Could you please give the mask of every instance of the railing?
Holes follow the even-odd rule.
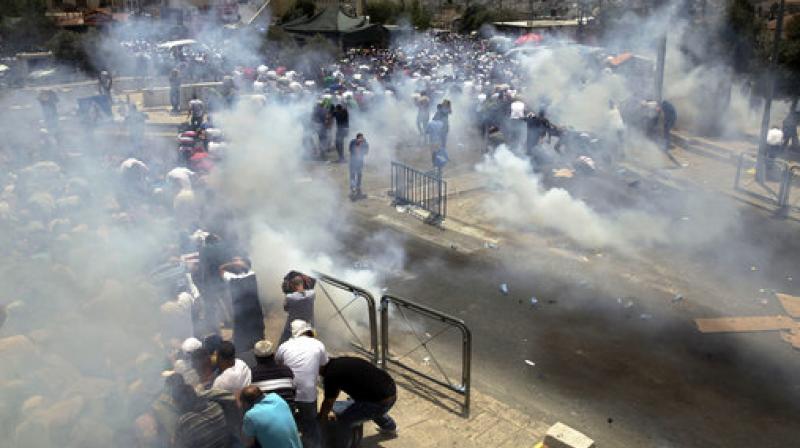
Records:
[[[783,183],[789,169],[788,165],[785,161],[778,159],[772,159],[766,162],[766,170],[767,172],[765,181],[758,181],[756,173],[758,161],[756,156],[746,152],[742,152],[738,158],[737,167],[734,182],[734,189],[740,191],[767,201],[774,202],[780,206],[782,198]],[[780,176],[772,176],[770,175],[773,170],[778,170]],[[780,177],[777,182],[769,180],[774,177]],[[754,171],[751,177],[749,171]],[[775,184],[775,189],[769,184]]]
[[[370,357],[375,365],[380,363],[378,342],[377,305],[375,299],[368,291],[338,279],[321,273],[314,273],[318,282],[316,286],[328,299],[335,312],[329,317],[317,320],[318,325],[324,325],[328,322],[338,317],[354,340],[349,343],[352,347]],[[354,327],[357,323],[353,317],[361,313],[345,313],[353,304],[362,299],[366,304],[367,310],[367,319],[369,330],[369,346],[366,345]],[[326,286],[339,290],[348,292],[349,299],[344,305],[337,302],[329,291]]]
[[[447,211],[447,182],[439,175],[431,174],[420,171],[398,162],[391,161],[391,194],[394,198],[393,205],[413,205],[421,208],[430,213],[425,221],[439,226],[444,221]]]
[[[432,309],[395,296],[385,295],[381,299],[381,358],[384,368],[392,364],[422,377],[432,382],[455,392],[463,397],[462,415],[468,418],[470,406],[471,360],[471,332],[462,320],[447,315]],[[462,350],[461,357],[461,381],[459,385],[454,383],[429,348],[429,343],[454,328],[460,329]],[[391,306],[395,308],[418,343],[404,354],[397,356],[390,356],[390,321],[389,317]],[[402,361],[421,348],[426,351],[428,361],[441,376],[437,378]],[[431,335],[422,331],[408,319],[407,312],[411,312],[444,324],[442,329]]]
[[[778,202],[780,207],[787,212],[794,208],[796,208],[800,202],[800,198],[792,199],[791,194],[795,178],[800,174],[800,166],[795,165],[785,170],[782,179],[778,197]]]

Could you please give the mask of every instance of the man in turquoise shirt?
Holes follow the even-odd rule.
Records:
[[[243,431],[246,446],[254,446],[256,439],[261,447],[280,448],[302,448],[298,430],[289,406],[279,395],[272,393],[264,395],[258,387],[250,385],[241,390],[240,399],[244,410]]]

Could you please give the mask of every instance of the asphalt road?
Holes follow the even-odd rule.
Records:
[[[754,210],[723,203],[736,209],[737,223],[712,242],[655,248],[635,259],[606,255],[617,260],[605,264],[602,271],[531,248],[506,246],[467,256],[401,236],[407,259],[404,274],[386,282],[390,291],[464,319],[473,332],[473,377],[477,387],[545,421],[563,421],[591,435],[600,447],[722,447],[745,446],[776,447],[797,446],[800,435],[800,374],[800,356],[775,333],[707,335],[698,332],[691,318],[712,315],[779,314],[780,306],[755,298],[761,285],[793,293],[790,276],[796,265],[797,244],[791,240],[798,224],[773,220]],[[636,185],[632,194],[643,200],[661,197],[669,214],[689,213],[689,219],[701,221],[708,209],[688,205],[687,193]],[[678,301],[645,281],[651,268],[640,264],[638,260],[656,260],[664,276],[673,275],[687,299]],[[431,347],[441,362],[452,367],[458,365],[458,348],[452,339]],[[381,230],[364,222],[349,252],[356,254],[368,252],[361,232]],[[508,284],[508,296],[499,292],[501,283]],[[640,190],[658,192],[648,199]],[[626,275],[603,278],[604,272]],[[533,307],[529,301],[534,295],[539,302]],[[625,276],[641,280],[625,282]]]

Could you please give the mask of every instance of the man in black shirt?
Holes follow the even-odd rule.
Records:
[[[319,412],[320,421],[326,419],[331,411],[334,411],[337,428],[336,434],[337,448],[346,448],[351,446],[352,429],[367,420],[375,421],[382,433],[392,434],[396,433],[396,422],[387,414],[396,401],[396,384],[388,373],[361,358],[344,356],[330,359],[328,363],[320,368],[320,375],[323,379],[324,399]],[[340,392],[346,393],[350,398],[344,402],[335,402]]]
[[[333,116],[336,122],[335,147],[339,157],[336,163],[345,163],[343,142],[347,135],[349,130],[349,115],[347,110],[342,104],[337,104],[333,112]]]
[[[277,394],[289,404],[290,408],[294,409],[295,391],[293,371],[287,366],[278,364],[275,359],[275,352],[273,342],[266,340],[261,340],[255,344],[253,351],[256,363],[251,369],[251,384],[258,387],[265,395],[272,392]]]

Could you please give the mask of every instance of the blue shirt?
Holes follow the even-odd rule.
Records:
[[[255,437],[262,447],[279,448],[302,448],[298,430],[291,411],[287,403],[278,395],[274,393],[268,393],[264,398],[245,413],[243,421],[243,434],[248,437]]]

